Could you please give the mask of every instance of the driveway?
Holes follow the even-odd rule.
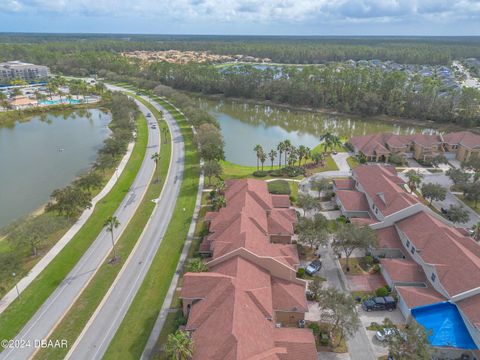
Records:
[[[359,306],[359,314],[362,325],[365,328],[369,326],[373,322],[380,324],[384,321],[385,318],[389,318],[394,324],[405,324],[405,319],[398,308],[397,310],[391,312],[385,311],[380,311],[366,312]],[[380,357],[388,354],[388,350],[384,343],[381,342],[375,337],[376,331],[366,330],[367,336],[371,346],[375,354],[376,358]]]
[[[460,200],[450,191],[448,191],[445,200],[441,201],[433,201],[432,204],[435,208],[439,210],[443,207],[443,208],[448,209],[452,205],[456,206],[461,205],[468,211],[469,215],[469,221],[464,224],[454,224],[460,227],[470,228],[477,224],[480,220],[480,216],[475,211]],[[433,174],[425,175],[422,182],[425,183],[431,182],[436,183],[448,188],[452,185],[452,183],[448,176],[442,173],[435,173]]]
[[[323,247],[318,251],[320,252],[323,267],[318,274],[326,279],[326,284],[342,291],[349,292],[349,289],[342,279],[342,274],[335,257],[330,247]],[[376,359],[375,353],[371,347],[365,328],[361,325],[357,332],[351,337],[347,339],[347,342],[350,359],[355,360],[369,360]],[[319,319],[320,313],[318,306],[315,308],[316,304],[311,304],[312,314],[306,314],[306,318],[314,321]],[[331,354],[331,359],[341,359]]]
[[[350,167],[347,161],[347,158],[351,156],[350,153],[346,152],[339,152],[339,153],[331,155],[333,159],[337,165],[339,169],[339,171],[348,172],[350,171]]]

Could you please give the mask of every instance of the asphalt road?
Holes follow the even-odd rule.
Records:
[[[163,191],[152,214],[136,247],[125,264],[124,267],[97,310],[71,349],[66,358],[74,360],[95,359],[102,358],[131,304],[143,280],[160,245],[173,213],[183,177],[184,163],[184,148],[182,135],[176,122],[168,112],[155,102],[150,101],[157,109],[164,112],[164,117],[170,128],[173,140],[172,155],[172,160]]]
[[[5,349],[0,355],[0,359],[21,360],[30,358],[36,350],[34,344],[43,339],[47,339],[50,333],[75,301],[85,287],[93,277],[97,269],[103,264],[111,249],[111,235],[103,229],[73,269],[35,314],[15,338],[20,343],[27,346]],[[146,154],[139,171],[129,191],[114,214],[120,220],[120,226],[115,230],[114,234],[116,242],[134,214],[146,191],[155,170],[155,164],[151,159],[151,155],[159,151],[160,139],[159,127],[152,129],[149,125],[147,149]],[[145,114],[149,112],[143,104],[138,103],[140,110]]]

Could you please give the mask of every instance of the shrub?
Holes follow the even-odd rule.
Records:
[[[268,173],[267,171],[257,170],[258,171],[254,171],[253,174],[254,177],[265,177],[269,174]]]
[[[300,278],[304,278],[305,276],[305,269],[303,268],[299,268],[297,271],[297,277]]]
[[[352,144],[348,142],[346,142],[345,141],[344,146],[349,152],[353,152],[354,150],[354,148]]]
[[[283,172],[280,170],[273,170],[269,171],[270,176],[275,177],[281,177],[283,176]]]
[[[309,330],[310,329],[311,329],[315,337],[319,336],[320,334],[320,329],[318,323],[314,322],[313,322],[308,325]]]
[[[378,273],[380,270],[380,266],[377,262],[377,264],[374,264],[371,269],[372,272],[374,273]]]
[[[277,194],[290,195],[291,191],[288,181],[284,180],[276,180],[268,183],[268,191],[272,194]]]
[[[375,293],[377,297],[383,297],[388,295],[389,293],[388,289],[385,287],[378,287],[380,288],[376,289]]]
[[[320,337],[319,342],[321,346],[328,346],[329,344],[329,335],[326,333],[321,333]]]
[[[363,260],[364,260],[365,265],[369,266],[373,264],[373,260],[374,261],[372,256],[365,256]]]
[[[282,169],[284,176],[291,177],[295,177],[300,175],[304,175],[305,171],[303,167],[293,166],[289,166]]]

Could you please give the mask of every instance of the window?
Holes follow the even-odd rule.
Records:
[[[436,277],[435,273],[432,273],[431,276],[431,281],[434,282],[435,282]]]
[[[414,255],[416,250],[414,246],[412,246],[411,250],[411,254]]]
[[[408,239],[406,242],[406,247],[409,248],[410,246],[410,242]]]

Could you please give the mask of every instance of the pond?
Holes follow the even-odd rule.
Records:
[[[47,202],[52,191],[67,185],[77,176],[91,167],[103,142],[109,135],[111,131],[107,127],[111,119],[111,115],[96,109],[82,110],[64,113],[51,113],[33,117],[30,121],[17,123],[10,127],[0,127],[0,227],[37,209]]]
[[[398,134],[410,134],[418,132],[431,133],[436,131],[432,129],[416,126],[371,120],[342,115],[332,115],[315,112],[303,111],[296,111],[281,107],[240,102],[232,100],[209,100],[201,98],[200,102],[201,106],[217,119],[220,125],[225,142],[225,150],[226,160],[241,165],[256,165],[256,156],[253,149],[256,144],[261,144],[266,152],[276,147],[279,142],[288,139],[297,146],[302,144],[311,148],[318,146],[320,136],[328,131],[334,133],[343,138],[348,138],[354,135],[362,135],[370,133],[391,132]]]

